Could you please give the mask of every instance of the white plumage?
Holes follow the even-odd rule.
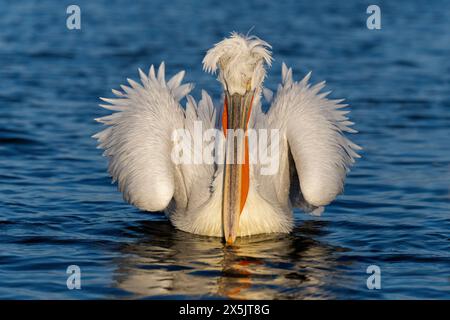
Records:
[[[266,42],[256,37],[243,37],[236,33],[232,33],[230,38],[217,44],[211,49],[207,53],[203,61],[203,67],[206,72],[215,73],[219,67],[219,81],[223,83],[230,93],[238,93],[243,94],[248,88],[260,90],[266,73],[264,64],[271,65],[272,59],[269,49],[272,47]]]
[[[281,83],[275,94],[261,86],[266,73],[264,66],[271,64],[270,45],[255,37],[247,37],[233,33],[231,37],[222,41],[209,50],[203,62],[205,71],[214,72],[219,68],[219,79],[227,92],[241,94],[250,90],[255,92],[251,110],[249,128],[280,129],[279,170],[275,175],[261,175],[259,163],[250,165],[248,196],[240,216],[238,237],[260,233],[289,232],[293,226],[292,208],[297,207],[318,213],[342,191],[346,174],[354,159],[359,157],[356,152],[360,148],[345,137],[343,132],[354,132],[343,108],[342,100],[329,100],[326,93],[321,93],[324,83],[313,85],[308,84],[310,73],[299,82],[293,80],[292,70],[283,65]],[[195,121],[201,121],[203,130],[214,128],[222,129],[223,103],[215,108],[209,95],[204,90],[198,104],[190,94],[193,84],[182,84],[184,70],[166,82],[164,62],[156,74],[153,65],[147,75],[140,71],[141,84],[128,79],[130,86],[122,86],[122,91],[112,90],[117,99],[101,99],[109,104],[100,106],[116,112],[96,120],[109,126],[95,135],[109,160],[109,172],[128,202],[143,210],[154,211],[164,211],[175,227],[188,232],[212,236],[224,236],[223,225],[222,201],[224,165],[208,164],[177,164],[172,161],[173,132],[183,127],[193,133]],[[261,95],[273,101],[267,114],[261,111]],[[184,108],[179,104],[185,97],[187,101]]]

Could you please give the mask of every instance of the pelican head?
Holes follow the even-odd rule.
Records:
[[[250,183],[248,141],[245,133],[247,129],[254,97],[260,95],[265,74],[265,65],[271,65],[270,45],[256,37],[243,36],[233,32],[230,37],[218,43],[208,51],[203,61],[204,71],[214,73],[219,69],[218,79],[222,84],[224,91],[224,106],[222,120],[222,125],[226,140],[225,164],[223,174],[222,216],[224,237],[227,244],[232,244],[235,240],[238,233],[240,216],[243,211],[247,197]]]
[[[218,80],[222,83],[224,90],[229,92],[231,95],[235,93],[242,95],[249,91],[257,92],[261,90],[262,83],[266,74],[265,65],[270,66],[272,59],[270,50],[271,46],[266,42],[254,36],[245,36],[232,32],[231,36],[214,45],[207,53],[203,61],[203,69],[207,72],[214,73],[219,69]]]

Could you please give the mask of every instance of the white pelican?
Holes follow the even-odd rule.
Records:
[[[156,74],[152,65],[147,75],[139,70],[142,85],[128,78],[129,86],[121,86],[123,91],[112,90],[117,99],[101,99],[109,104],[100,106],[117,112],[96,120],[109,126],[95,135],[109,160],[109,172],[127,202],[145,211],[164,211],[174,226],[183,231],[210,236],[223,237],[227,244],[232,244],[237,237],[265,233],[289,233],[293,227],[292,209],[296,207],[319,213],[342,192],[346,174],[356,157],[359,147],[344,136],[343,132],[354,132],[343,108],[342,100],[331,100],[326,97],[329,92],[321,93],[324,82],[312,86],[308,84],[310,73],[298,82],[293,80],[292,69],[282,65],[282,81],[275,95],[263,87],[266,70],[272,60],[269,44],[259,38],[232,33],[230,37],[218,43],[208,51],[203,60],[204,71],[215,73],[218,69],[218,78],[224,90],[220,107],[215,107],[209,95],[204,90],[198,104],[190,94],[193,84],[181,84],[185,73],[181,71],[169,80],[165,81],[165,64],[161,64]],[[183,128],[194,135],[194,123],[200,121],[203,131],[213,128],[220,130],[222,136],[227,136],[228,130],[277,129],[279,133],[277,160],[279,165],[275,174],[261,174],[261,163],[249,163],[248,136],[237,140],[233,148],[228,144],[221,144],[226,155],[225,163],[177,163],[173,161],[174,131]],[[261,110],[261,96],[272,103],[267,113]],[[186,108],[179,105],[182,98],[187,98]],[[245,160],[235,163],[228,160],[233,157]]]

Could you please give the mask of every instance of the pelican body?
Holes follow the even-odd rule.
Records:
[[[209,236],[223,237],[227,244],[232,244],[237,237],[265,233],[290,233],[294,224],[292,210],[297,207],[314,214],[319,213],[342,192],[346,174],[358,155],[360,147],[350,141],[343,133],[354,133],[341,100],[327,99],[328,92],[322,93],[324,82],[311,86],[309,82],[310,73],[300,81],[293,81],[292,69],[283,64],[281,82],[275,94],[262,86],[267,66],[271,65],[272,59],[269,44],[259,38],[232,33],[230,37],[218,43],[208,51],[203,61],[204,71],[217,74],[223,88],[221,103],[216,107],[205,90],[198,102],[189,94],[193,88],[192,83],[182,84],[185,71],[180,72],[166,82],[164,62],[156,71],[152,65],[147,75],[139,69],[141,83],[128,79],[130,86],[121,86],[122,91],[112,90],[117,98],[103,100],[108,103],[101,106],[115,113],[95,120],[109,126],[95,135],[109,160],[109,172],[127,202],[145,211],[164,211],[174,226],[183,231]],[[174,160],[174,133],[181,128],[194,136],[199,122],[202,133],[214,129],[218,132],[214,138],[225,143],[215,143],[212,152],[223,155],[222,162],[198,161],[179,163]],[[262,163],[252,162],[249,132],[253,131],[276,130],[279,139],[268,140],[264,148],[276,147],[277,171],[264,175]],[[263,98],[271,105],[267,112],[262,111]],[[211,144],[203,141],[202,146],[211,150]],[[187,154],[197,147],[188,144]],[[185,108],[180,104],[186,99]],[[244,133],[236,136],[237,130]]]

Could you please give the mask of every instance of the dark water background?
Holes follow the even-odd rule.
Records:
[[[0,13],[0,298],[12,299],[21,298],[219,298],[335,298],[339,299],[450,298],[450,1],[376,1],[382,11],[382,30],[372,31],[366,28],[366,9],[370,1],[192,1],[75,1],[81,8],[83,29],[71,31],[66,28],[66,8],[72,1],[2,1]],[[218,239],[193,235],[174,230],[161,214],[140,212],[125,203],[106,173],[106,162],[90,136],[101,128],[92,119],[106,113],[97,106],[99,96],[111,97],[110,88],[116,88],[128,77],[137,79],[137,70],[166,60],[169,75],[183,68],[187,70],[187,80],[196,82],[195,97],[203,87],[218,98],[221,89],[213,77],[202,72],[201,61],[206,50],[233,30],[245,33],[254,25],[253,33],[272,43],[275,61],[265,84],[274,90],[279,81],[282,60],[293,67],[297,79],[312,69],[314,82],[326,79],[336,98],[345,97],[352,107],[351,117],[360,133],[353,139],[364,148],[363,156],[349,176],[344,194],[328,207],[323,217],[311,217],[296,211],[297,228],[289,235],[252,237],[241,241],[235,249],[225,249]],[[80,265],[82,273],[82,290],[66,289],[66,267],[72,264]],[[371,291],[366,288],[366,268],[373,263],[382,271],[382,290]]]

